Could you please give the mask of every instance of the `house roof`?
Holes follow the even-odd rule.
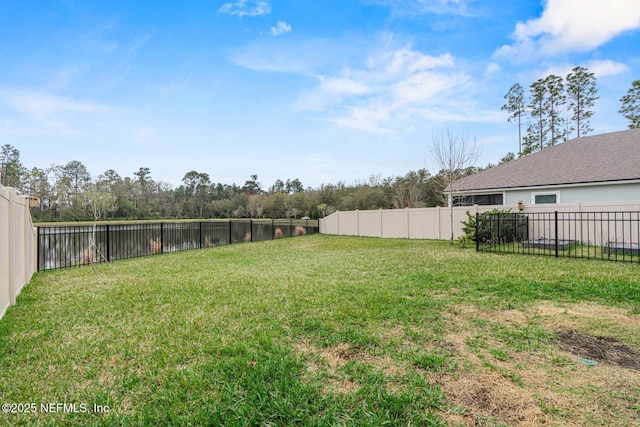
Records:
[[[573,139],[560,144],[460,179],[450,186],[456,191],[471,191],[504,189],[524,187],[628,181],[640,179],[640,128]]]

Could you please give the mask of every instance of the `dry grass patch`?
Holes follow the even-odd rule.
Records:
[[[423,372],[431,382],[441,385],[449,405],[440,415],[449,423],[467,425],[494,425],[527,426],[531,425],[588,426],[610,425],[614,420],[617,425],[639,425],[640,419],[640,350],[592,330],[598,325],[616,324],[622,335],[636,336],[640,321],[639,316],[630,316],[625,310],[584,303],[556,307],[545,302],[526,309],[494,311],[481,309],[470,305],[457,305],[446,314],[449,332],[442,341],[455,355],[462,370],[454,372]],[[525,330],[533,325],[554,332],[557,338],[547,345],[519,349],[502,336],[505,327],[514,331]],[[579,359],[596,360],[596,366],[586,366]],[[605,327],[603,333],[613,328]],[[588,328],[591,333],[581,331]]]
[[[587,319],[607,319],[615,321],[618,323],[629,324],[637,326],[640,322],[639,316],[629,316],[628,310],[620,308],[585,302],[577,304],[571,304],[559,306],[548,302],[544,302],[534,306],[531,310],[536,314],[547,317],[564,316]]]
[[[363,351],[354,349],[348,343],[343,343],[325,348],[321,348],[309,343],[297,343],[294,347],[297,354],[306,360],[307,368],[309,372],[314,374],[323,368],[328,370],[329,379],[323,392],[327,393],[332,390],[342,394],[353,393],[358,391],[361,387],[357,380],[349,377],[342,368],[351,362],[359,363],[368,365],[390,377],[406,374],[406,370],[389,357],[379,357],[373,356]],[[393,387],[390,383],[388,387]]]
[[[308,343],[298,343],[294,345],[294,349],[299,356],[306,360],[306,365],[307,369],[310,373],[315,375],[322,369],[328,368],[328,380],[323,390],[325,394],[332,392],[343,394],[355,393],[362,387],[356,382],[349,379],[343,374],[339,372],[339,368],[345,365],[349,360],[348,356],[343,356],[347,353],[349,346],[344,343],[335,347],[322,350],[315,346]]]
[[[451,424],[474,425],[483,425],[497,422],[508,425],[533,425],[540,424],[551,425],[549,417],[542,412],[535,396],[501,376],[491,373],[480,373],[476,375],[466,375],[458,377],[447,375],[442,376],[438,382],[445,392],[450,409],[440,415]]]

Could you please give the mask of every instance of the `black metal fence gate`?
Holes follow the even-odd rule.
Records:
[[[319,233],[318,220],[247,219],[246,220],[179,222],[110,223],[97,225],[46,225],[37,227],[37,261],[38,271],[138,257],[221,245],[269,240],[277,238]]]
[[[489,212],[476,214],[475,238],[477,251],[505,253],[517,253],[531,255],[610,260],[626,262],[640,262],[640,212],[554,212],[525,213],[521,212]]]

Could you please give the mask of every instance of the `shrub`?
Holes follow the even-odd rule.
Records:
[[[525,214],[513,212],[509,209],[505,210],[494,209],[494,210],[483,213],[479,215],[479,219],[480,223],[477,227],[477,238],[480,242],[505,243],[511,243],[515,241],[523,241],[528,239],[528,218]]]
[[[307,233],[305,228],[301,226],[296,226],[294,232],[294,236],[299,236],[306,235]]]
[[[479,223],[476,227],[476,216],[467,211],[467,221],[462,221],[464,234],[458,239],[463,245],[469,241],[476,241],[477,238],[481,243],[491,242],[494,243],[511,243],[515,241],[523,241],[528,239],[528,218],[524,213],[513,212],[509,209],[505,210],[497,209],[478,214]]]
[[[459,236],[458,239],[459,243],[464,247],[470,242],[475,241],[476,219],[474,215],[470,214],[470,212],[466,210],[467,221],[460,221],[463,225],[462,230],[464,235]]]
[[[274,238],[278,239],[283,237],[283,233],[281,229],[280,228],[276,228],[274,232]]]

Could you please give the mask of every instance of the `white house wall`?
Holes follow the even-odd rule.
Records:
[[[635,201],[640,200],[640,183],[633,183],[631,184],[625,184],[585,186],[578,186],[534,188],[523,190],[507,190],[505,200],[505,204],[509,205],[516,204],[521,200],[526,204],[532,204],[532,193],[558,193],[560,203],[573,203],[577,202],[586,203],[613,202],[618,202]]]

